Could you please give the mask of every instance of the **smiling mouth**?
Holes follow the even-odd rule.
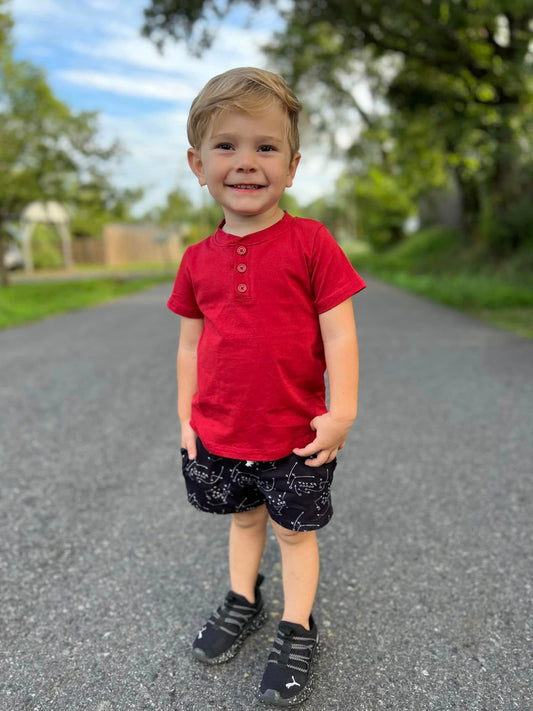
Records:
[[[254,184],[232,184],[228,186],[228,187],[236,189],[251,190],[258,190],[264,187],[265,186]]]

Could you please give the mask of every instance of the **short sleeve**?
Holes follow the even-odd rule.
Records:
[[[176,314],[189,318],[202,318],[203,314],[198,305],[195,294],[193,278],[191,273],[190,262],[190,249],[188,248],[185,252],[176,276],[172,293],[167,303],[167,307]]]
[[[311,280],[317,313],[323,313],[333,308],[360,291],[365,288],[366,284],[353,267],[337,242],[322,224],[315,235],[313,254],[311,268]]]

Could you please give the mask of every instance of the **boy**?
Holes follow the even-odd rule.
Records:
[[[190,503],[204,511],[232,514],[229,541],[230,593],[198,634],[193,644],[194,655],[205,663],[220,663],[234,656],[243,640],[266,621],[260,587],[264,577],[258,574],[269,520],[281,549],[284,598],[284,612],[259,690],[260,700],[276,705],[289,706],[309,696],[312,665],[318,650],[318,632],[311,613],[318,582],[319,560],[316,532],[332,518],[330,491],[337,451],[343,447],[357,410],[358,350],[351,297],[365,286],[325,227],[315,221],[290,217],[278,205],[285,188],[291,186],[300,160],[298,130],[300,104],[283,80],[273,73],[253,68],[233,69],[210,80],[192,104],[188,124],[188,161],[193,172],[223,209],[224,220],[214,235],[186,250],[167,306],[182,317],[177,362],[178,396],[183,468]],[[324,372],[327,366],[330,391],[330,410],[325,405]]]

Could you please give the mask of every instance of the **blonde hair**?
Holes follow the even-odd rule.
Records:
[[[214,77],[207,83],[192,103],[187,124],[187,133],[190,144],[193,148],[199,149],[213,119],[224,111],[241,111],[253,116],[261,113],[275,103],[281,106],[288,118],[288,139],[291,150],[291,158],[295,156],[299,149],[298,119],[301,108],[300,103],[289,87],[280,76],[269,71],[251,67],[232,69]]]

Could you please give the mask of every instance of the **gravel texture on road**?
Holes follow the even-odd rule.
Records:
[[[164,308],[170,284],[106,305],[0,333],[1,466],[0,570],[1,638],[0,711],[239,711],[262,708],[255,695],[282,608],[280,558],[273,536],[269,534],[262,570],[270,619],[229,664],[205,668],[192,657],[189,646],[197,631],[228,590],[226,555],[228,519],[200,513],[187,504],[179,471],[174,372],[179,320]],[[533,708],[531,660],[533,412],[533,342],[479,323],[458,313],[369,279],[369,288],[355,298],[361,353],[360,415],[341,457],[334,485],[334,519],[320,534],[322,571],[315,612],[324,644],[316,672],[314,696],[299,707],[303,711],[528,711]]]

